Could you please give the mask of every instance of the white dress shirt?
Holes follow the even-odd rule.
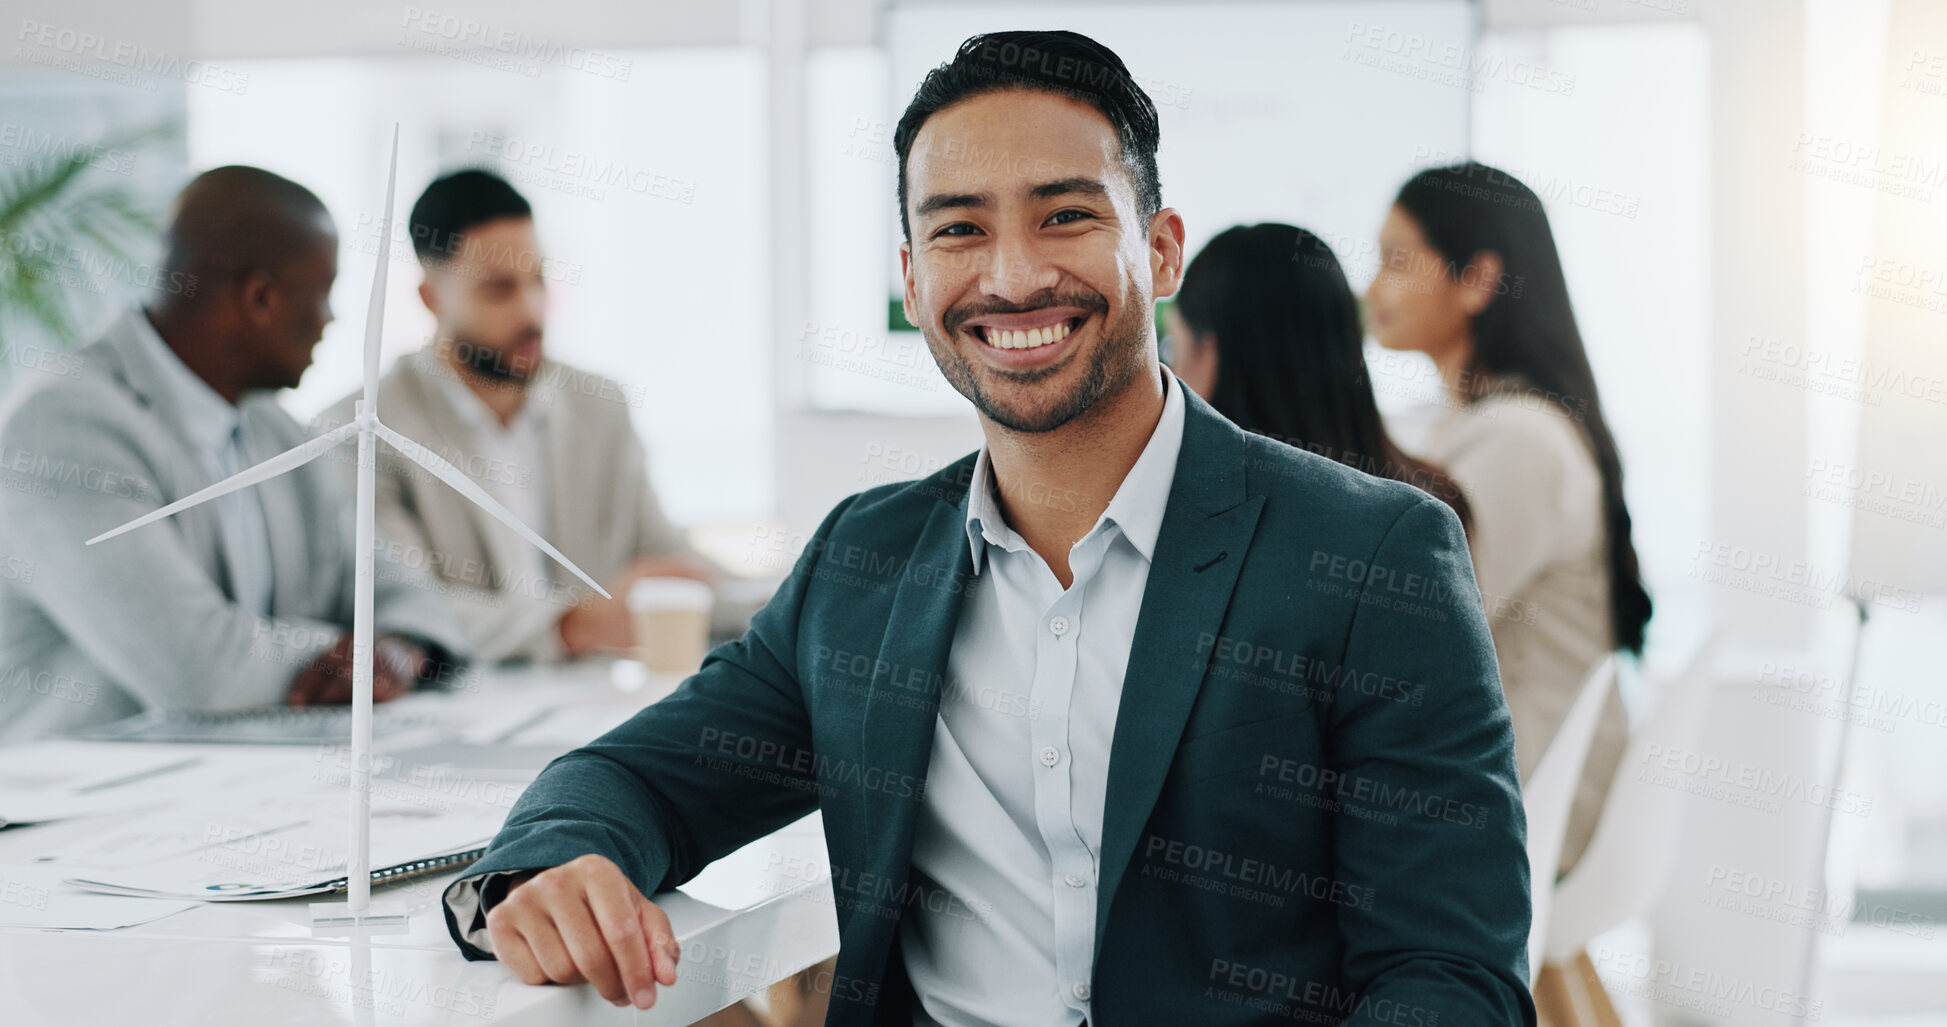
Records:
[[[956,627],[912,855],[913,883],[922,895],[901,935],[902,954],[917,997],[916,1026],[1079,1024],[1090,1012],[1101,836],[1110,752],[1127,662],[1183,436],[1184,402],[1175,375],[1165,372],[1165,407],[1148,443],[1093,528],[1068,551],[1073,583],[1064,591],[1048,564],[1001,518],[986,448],[977,457],[965,518],[975,577]],[[1058,485],[1045,492],[1045,502],[1068,501]]]
[[[130,314],[134,328],[169,393],[170,403],[195,452],[202,460],[213,484],[252,465],[243,452],[241,410],[217,393],[182,361],[153,328],[145,312],[138,308]],[[271,550],[262,506],[254,488],[245,488],[215,499],[222,530],[225,555],[235,592],[232,598],[243,608],[261,617],[269,615],[273,582]]]
[[[543,422],[549,404],[538,399],[539,384],[528,382],[525,400],[509,423],[503,425],[495,412],[447,366],[445,374],[429,375],[468,429],[463,452],[443,455],[463,470],[526,525],[545,538],[553,537],[545,474],[545,444]],[[545,594],[542,585],[550,580],[550,560],[539,548],[522,541],[512,549],[524,563],[516,572],[523,575],[523,592]],[[496,522],[491,529],[512,532]]]

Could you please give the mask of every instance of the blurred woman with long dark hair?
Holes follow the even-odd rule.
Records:
[[[1606,422],[1547,217],[1534,191],[1503,171],[1471,162],[1419,172],[1402,187],[1380,233],[1380,268],[1366,296],[1371,333],[1383,347],[1426,353],[1439,368],[1449,408],[1419,455],[1445,465],[1466,491],[1475,517],[1470,542],[1514,723],[1520,772],[1525,781],[1565,716],[1589,670],[1604,656],[1619,649],[1640,654],[1651,609],[1633,544],[1617,445]],[[1575,799],[1560,867],[1571,867],[1587,845],[1626,740],[1628,724],[1619,694],[1611,690]]]
[[[1308,231],[1284,223],[1232,227],[1212,238],[1189,264],[1181,287],[1165,315],[1173,371],[1216,410],[1241,427],[1374,474],[1410,483],[1450,504],[1466,525],[1470,517],[1459,487],[1437,468],[1407,455],[1388,437],[1376,404],[1363,353],[1363,333],[1356,299],[1331,248]]]

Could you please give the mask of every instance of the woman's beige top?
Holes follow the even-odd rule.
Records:
[[[1448,413],[1433,428],[1420,456],[1444,469],[1464,489],[1472,509],[1470,539],[1475,569],[1496,648],[1503,688],[1512,714],[1520,776],[1526,781],[1574,701],[1579,686],[1597,662],[1615,649],[1600,475],[1582,425],[1537,393],[1508,388]],[[1627,739],[1628,721],[1619,693],[1611,688],[1574,802],[1562,856],[1561,869],[1571,868],[1586,847]]]

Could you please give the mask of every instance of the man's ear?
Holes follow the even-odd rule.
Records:
[[[1475,254],[1464,274],[1466,287],[1461,294],[1463,307],[1469,316],[1478,315],[1491,304],[1499,289],[1504,270],[1504,266],[1499,254],[1493,251],[1482,251]]]
[[[1181,215],[1172,208],[1165,208],[1150,218],[1148,244],[1152,274],[1152,295],[1156,300],[1172,296],[1180,287],[1184,265],[1185,228]]]
[[[913,272],[910,242],[901,242],[899,249],[903,287],[903,313],[908,323],[917,327],[921,326],[916,314],[917,306]]]
[[[240,312],[246,323],[259,332],[265,331],[275,323],[278,298],[275,282],[267,270],[251,270],[242,275],[237,282],[237,294]]]
[[[417,288],[418,295],[426,309],[437,318],[439,314],[439,307],[436,293],[429,277],[424,277]]]

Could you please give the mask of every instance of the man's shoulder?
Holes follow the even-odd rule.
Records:
[[[131,391],[109,371],[113,351],[106,342],[97,342],[68,354],[74,359],[61,362],[61,373],[38,374],[33,380],[18,382],[0,406],[0,438],[41,437],[63,437],[77,421],[104,425],[127,424],[132,432],[141,409]]]
[[[881,484],[849,495],[830,509],[814,536],[795,538],[792,549],[819,550],[819,562],[833,562],[837,554],[850,553],[871,558],[875,565],[895,566],[903,564],[942,505],[949,511],[957,510],[966,492],[976,454],[971,454],[921,478]]]
[[[422,349],[401,355],[380,377],[378,383],[378,398],[381,415],[389,413],[395,416],[411,417],[417,414],[416,408],[423,393],[420,384],[428,373],[428,349]],[[311,423],[314,428],[336,427],[350,421],[354,416],[357,404],[363,397],[363,389],[361,385],[353,388],[318,414]]]
[[[1407,483],[1368,472],[1355,464],[1384,470],[1359,454],[1347,454],[1348,463],[1261,436],[1247,433],[1245,453],[1249,491],[1267,497],[1267,514],[1279,517],[1293,516],[1315,523],[1350,526],[1379,524],[1383,528],[1424,501],[1440,502],[1427,493]]]
[[[536,375],[534,384],[547,391],[547,401],[557,410],[566,410],[579,421],[616,426],[631,425],[631,411],[644,405],[646,393],[640,386],[630,386],[610,377],[549,358]]]
[[[0,404],[0,496],[1,518],[24,515],[26,502],[53,497],[53,490],[121,491],[125,495],[153,494],[159,459],[169,444],[167,426],[138,401],[136,394],[110,369],[112,362],[86,362],[92,346],[75,352],[84,360],[77,375],[51,375],[38,381],[20,382]],[[58,508],[32,501],[35,517],[58,513]]]
[[[840,504],[841,512],[833,523],[832,532],[907,530],[916,536],[939,504],[958,507],[969,489],[978,452],[967,455],[923,477],[878,485],[853,494]]]
[[[564,391],[575,396],[607,394],[612,398],[626,388],[618,381],[600,373],[549,357],[543,361],[540,371],[535,376],[541,383]]]
[[[895,596],[908,581],[964,588],[968,547],[957,520],[975,459],[972,454],[922,478],[883,484],[850,495],[835,505],[812,536],[793,536],[788,542],[811,591],[805,602],[816,606],[827,624],[863,616],[868,622],[885,612],[881,602]],[[946,551],[935,550],[928,540],[929,527],[937,532],[936,517],[956,518],[957,545]],[[782,536],[772,543],[782,549],[787,542]]]

